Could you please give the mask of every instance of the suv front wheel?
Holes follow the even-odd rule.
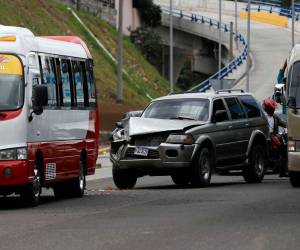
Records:
[[[135,185],[137,181],[137,178],[135,174],[128,170],[123,170],[119,168],[116,164],[113,164],[112,170],[113,178],[115,185],[120,189],[132,189]]]
[[[192,172],[191,181],[192,185],[200,187],[204,187],[209,185],[210,184],[212,169],[212,156],[208,148],[204,147],[206,148],[202,148],[198,156],[195,160],[192,167]]]
[[[243,176],[246,182],[249,183],[259,183],[263,180],[265,172],[265,152],[264,148],[260,145],[254,145],[249,158],[249,164],[243,168]]]

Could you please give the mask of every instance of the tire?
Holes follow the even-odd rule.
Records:
[[[54,194],[56,198],[56,199],[73,198],[80,198],[84,196],[85,189],[86,185],[86,176],[84,166],[84,164],[82,160],[80,160],[80,172],[78,177],[74,179],[62,182],[63,183],[57,183],[53,188]]]
[[[188,185],[191,181],[191,176],[183,173],[184,174],[177,174],[171,175],[171,177],[174,183],[179,186],[183,186]]]
[[[42,191],[42,186],[41,182],[42,178],[40,169],[37,163],[38,162],[35,162],[34,171],[34,175],[33,182],[29,185],[25,187],[24,188],[20,194],[20,196],[23,201],[26,205],[34,207],[39,205],[41,193]]]
[[[122,170],[115,164],[113,164],[112,175],[113,173],[113,178],[114,182],[118,189],[132,189],[135,185],[137,181],[137,179],[136,175],[132,174],[133,173],[127,170]]]
[[[208,148],[202,148],[198,156],[195,160],[192,167],[192,172],[191,181],[192,185],[199,187],[204,187],[210,185],[212,169],[212,156]]]
[[[67,198],[68,190],[67,192],[68,188],[65,182],[56,184],[55,185],[53,188],[54,195],[56,199],[60,199]]]
[[[244,180],[248,183],[259,183],[263,180],[265,172],[266,167],[265,158],[265,152],[264,148],[260,145],[254,145],[250,155],[249,162],[249,164],[245,166],[243,170],[243,174]]]
[[[294,187],[300,187],[300,172],[289,172],[289,176],[291,185]]]
[[[70,184],[71,185],[70,196],[76,198],[80,198],[84,196],[84,194],[86,186],[86,181],[85,166],[83,161],[81,158],[80,163],[80,171],[79,175],[76,179],[72,180]]]

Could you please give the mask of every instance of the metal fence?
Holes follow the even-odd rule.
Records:
[[[239,33],[237,34],[233,33],[236,40],[242,44],[243,48],[242,52],[239,56],[235,58],[226,66],[206,80],[195,86],[187,92],[204,92],[212,86],[211,83],[213,80],[218,79],[220,80],[223,79],[231,73],[245,61],[247,57],[248,51],[248,47],[245,38]],[[220,24],[220,22],[211,18],[204,17],[204,16],[187,12],[180,10],[173,10],[173,16],[190,20],[191,22],[195,22],[203,25],[207,25],[214,28],[223,30],[225,32],[229,32],[229,28],[227,24],[223,23]],[[170,14],[170,10],[166,8],[162,8],[163,13]]]

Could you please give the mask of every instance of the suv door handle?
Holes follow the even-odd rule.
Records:
[[[234,127],[231,125],[228,126],[229,130],[230,129]]]
[[[247,123],[244,125],[248,127],[249,125],[249,123]]]

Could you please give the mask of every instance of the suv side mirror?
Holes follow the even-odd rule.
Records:
[[[131,117],[141,117],[141,116],[143,112],[143,110],[137,110],[135,111],[131,111],[126,113],[125,116],[126,118]]]
[[[116,126],[118,129],[122,129],[123,127],[123,123],[121,122],[116,122]]]
[[[217,110],[214,115],[213,123],[214,122],[216,123],[224,121],[228,119],[227,112],[226,110]]]
[[[46,85],[34,85],[33,87],[32,96],[33,112],[38,115],[42,114],[43,111],[43,107],[48,105],[48,89]]]

